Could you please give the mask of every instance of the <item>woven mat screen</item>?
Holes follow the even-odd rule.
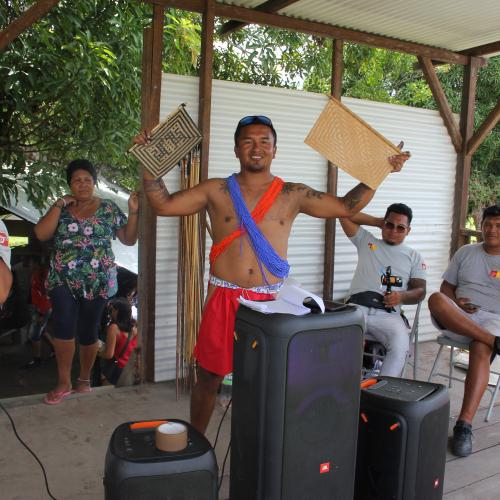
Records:
[[[185,157],[201,142],[202,136],[195,124],[187,112],[183,103],[161,123],[156,126],[151,132],[151,140],[145,145],[134,144],[128,151],[133,154],[150,173],[157,178],[162,177],[181,161]]]
[[[399,154],[400,150],[361,118],[336,99],[331,97],[304,142],[313,148],[332,163],[375,190],[391,171],[392,167],[388,162],[388,157]]]

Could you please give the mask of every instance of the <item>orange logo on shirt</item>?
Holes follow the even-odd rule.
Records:
[[[491,271],[490,272],[490,277],[495,278],[499,278],[500,280],[500,270],[493,270]]]
[[[4,232],[0,231],[0,245],[3,246],[8,247],[9,245],[9,241],[8,234]]]
[[[368,243],[368,247],[369,247],[371,251],[376,251],[378,247],[377,246],[376,244],[372,243]]]

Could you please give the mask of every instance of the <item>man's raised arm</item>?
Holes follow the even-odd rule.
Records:
[[[358,212],[358,213],[349,218],[345,217],[341,217],[339,220],[341,224],[343,230],[347,237],[351,238],[356,234],[360,226],[362,225],[374,227],[382,227],[385,220],[381,217],[377,217],[367,214],[363,212]]]
[[[351,218],[368,204],[374,196],[375,190],[360,182],[343,197],[336,197],[326,193],[317,192],[306,186],[297,189],[303,191],[303,195],[300,204],[300,211],[312,216],[322,218],[345,217]],[[388,160],[392,167],[392,172],[399,172],[411,155],[407,152],[403,152],[400,154],[391,156]],[[404,144],[401,142],[399,148]]]
[[[182,215],[190,215],[198,212],[207,207],[208,201],[208,186],[209,182],[202,183],[192,188],[184,190],[171,194],[169,193],[165,184],[161,178],[156,179],[147,169],[143,168],[143,180],[144,190],[148,200],[157,215],[171,216]],[[149,137],[146,131],[133,138],[134,143],[145,145],[149,141]]]

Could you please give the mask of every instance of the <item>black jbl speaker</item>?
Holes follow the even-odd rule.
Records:
[[[155,448],[155,426],[133,429],[131,427],[132,422],[123,423],[113,432],[106,455],[104,483],[106,500],[217,500],[217,464],[213,450],[206,438],[189,424],[181,420],[168,419],[172,422],[180,422],[188,428],[188,446],[179,452],[165,452]]]
[[[348,499],[353,497],[358,420],[362,347],[364,320],[362,314],[352,306],[346,306],[341,310],[303,316],[280,314],[265,315],[242,306],[238,310],[235,327],[231,439],[230,500],[317,500]]]
[[[372,385],[361,390],[361,395],[355,499],[360,500],[433,500],[442,498],[447,444],[449,411],[449,395],[446,387],[439,384],[383,376],[372,380]]]

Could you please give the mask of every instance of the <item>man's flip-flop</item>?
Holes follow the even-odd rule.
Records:
[[[43,401],[45,404],[54,405],[61,403],[65,398],[73,393],[72,389],[65,391],[51,391],[45,395]]]

